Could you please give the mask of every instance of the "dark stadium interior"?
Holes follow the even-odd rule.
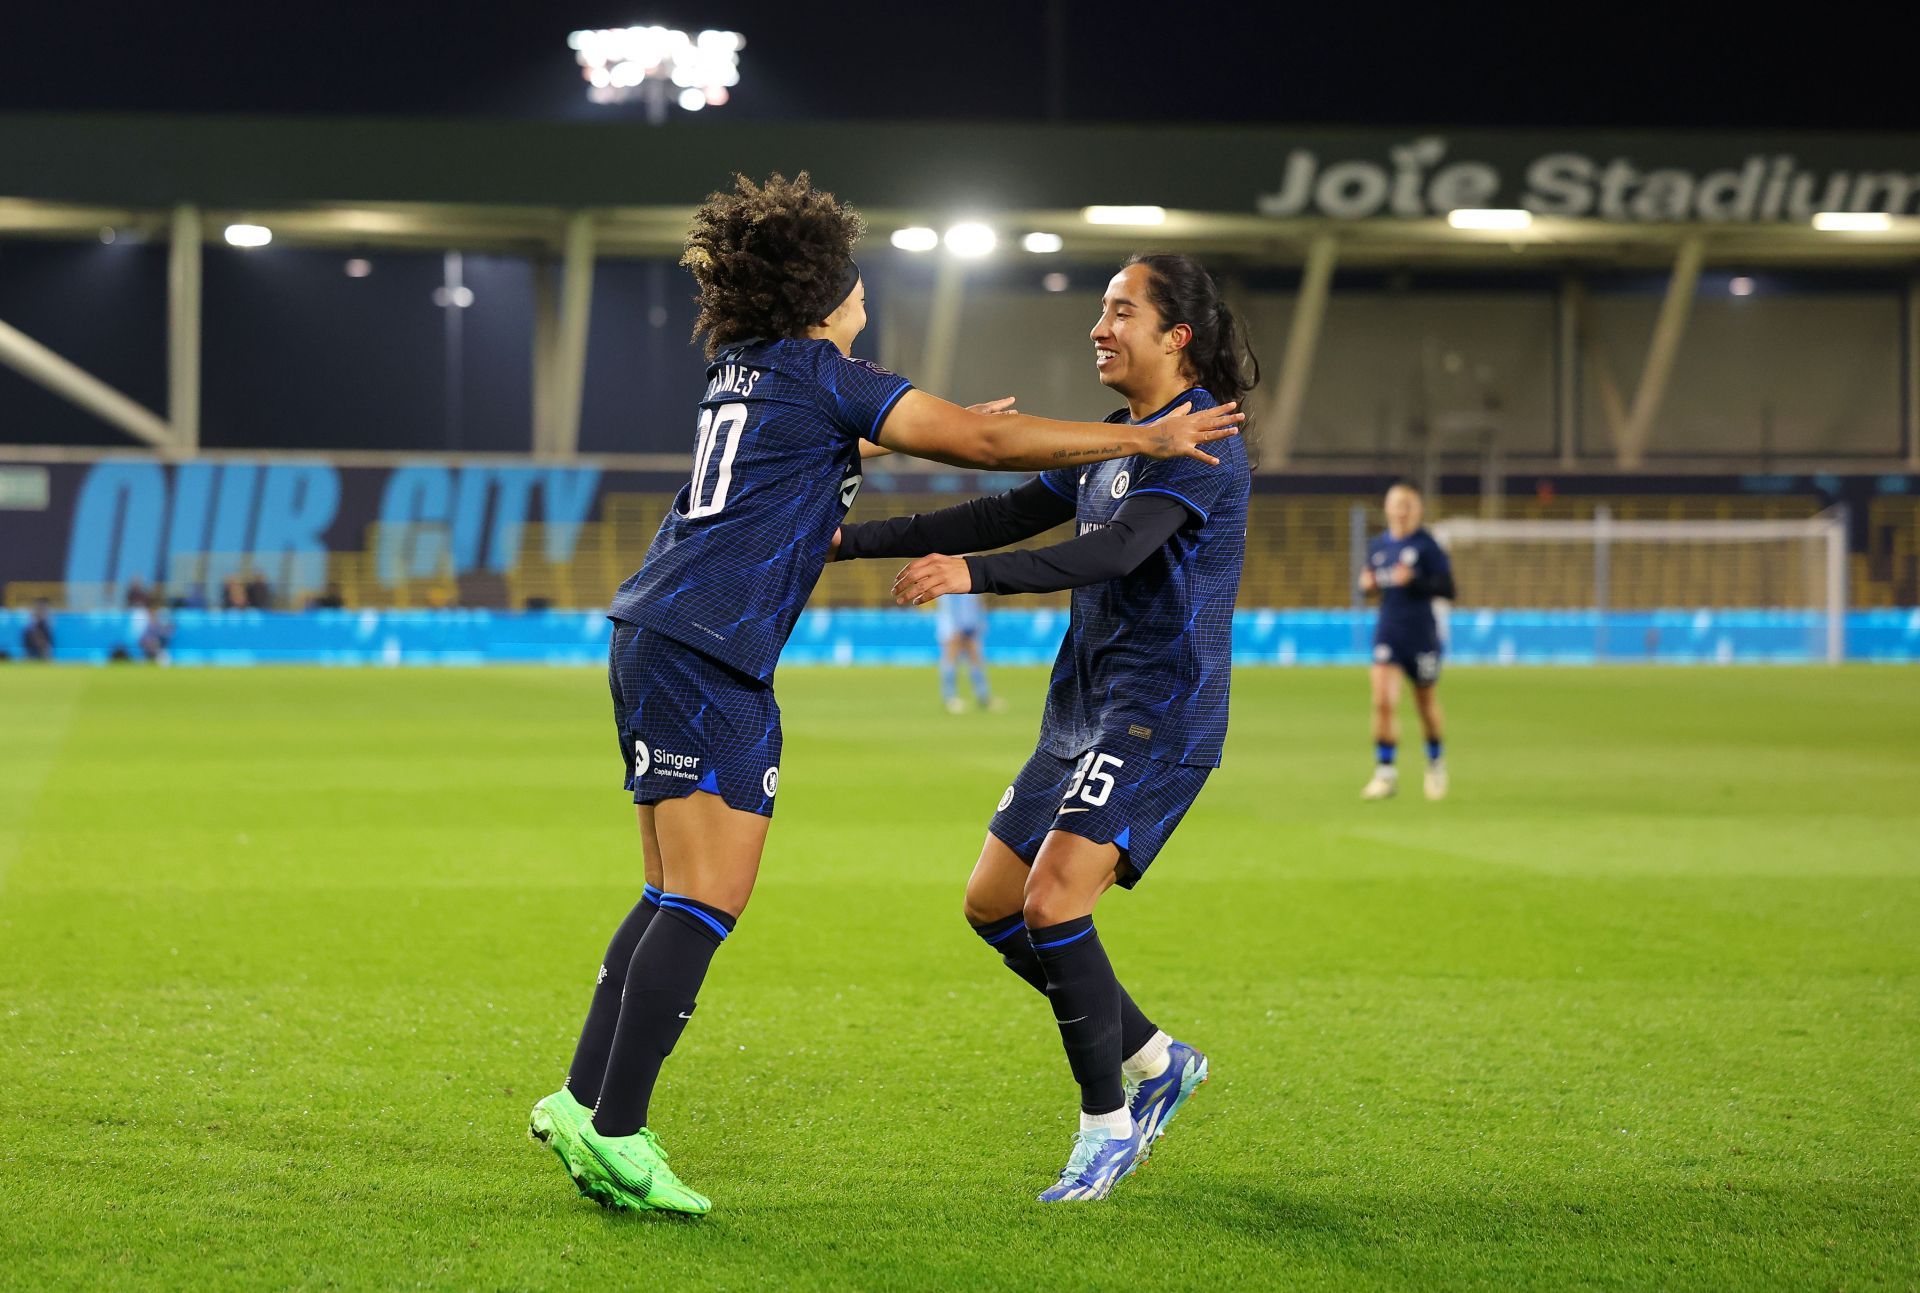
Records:
[[[1795,24],[1783,63],[1784,14],[1727,25],[1722,5],[1669,5],[1654,20],[1588,21],[1534,6],[1299,6],[1233,3],[1201,11],[1200,19],[1142,0],[985,0],[960,7],[860,0],[824,7],[757,0],[671,1],[637,6],[610,0],[568,5],[562,17],[548,0],[267,7],[228,0],[182,7],[116,1],[73,11],[40,5],[13,12],[0,54],[0,111],[124,111],[601,117],[574,93],[553,28],[648,22],[749,32],[757,66],[731,108],[748,119],[1152,121],[1225,121],[1412,126],[1536,126],[1897,130],[1920,126],[1900,42],[1863,40],[1850,25]]]

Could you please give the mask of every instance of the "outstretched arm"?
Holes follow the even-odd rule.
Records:
[[[983,415],[915,389],[908,389],[892,407],[874,439],[892,450],[953,465],[999,470],[1043,470],[1141,454],[1156,458],[1193,457],[1217,466],[1218,460],[1199,447],[1207,442],[1233,435],[1244,418],[1232,402],[1195,413],[1185,404],[1149,425],[1065,422],[1015,413]]]
[[[906,566],[896,578],[893,590],[898,604],[923,604],[947,593],[988,592],[1000,594],[1052,592],[1111,580],[1131,573],[1187,523],[1192,515],[1181,502],[1165,494],[1144,494],[1129,498],[1105,527],[1049,547],[958,558],[944,555],[928,555]]]
[[[880,557],[916,557],[935,552],[970,552],[997,548],[1044,532],[1074,517],[1075,505],[1038,477],[1006,493],[977,499],[929,513],[843,525],[835,560]]]
[[[967,406],[967,411],[980,414],[1004,414],[1018,412],[1015,408],[1016,397],[1009,396]],[[874,441],[863,438],[859,441],[859,452],[862,459],[891,455],[893,450]]]

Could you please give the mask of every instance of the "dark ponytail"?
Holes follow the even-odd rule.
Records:
[[[1149,295],[1165,329],[1184,323],[1193,333],[1184,355],[1197,384],[1207,390],[1219,404],[1240,401],[1259,383],[1260,366],[1238,322],[1205,268],[1195,258],[1179,253],[1149,253],[1132,255],[1126,265],[1147,267],[1149,274]],[[1251,422],[1241,428],[1251,447]]]

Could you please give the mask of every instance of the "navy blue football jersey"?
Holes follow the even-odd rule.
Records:
[[[833,532],[844,518],[862,481],[858,443],[876,437],[888,413],[911,386],[905,379],[866,361],[844,357],[829,340],[748,341],[724,349],[709,367],[707,388],[698,405],[692,474],[665,517],[638,571],[619,586],[609,617],[651,628],[761,681],[769,681],[795,621],[823,570]]]
[[[1405,645],[1409,650],[1432,651],[1439,646],[1438,629],[1433,607],[1433,587],[1450,583],[1451,571],[1448,556],[1428,530],[1423,528],[1396,540],[1390,533],[1380,533],[1370,542],[1366,560],[1380,591],[1380,607],[1375,636],[1376,643]],[[1404,587],[1393,584],[1393,572],[1396,565],[1410,568],[1413,582]]]
[[[1191,514],[1187,523],[1139,567],[1123,578],[1073,589],[1070,625],[1054,666],[1040,737],[1041,748],[1058,757],[1075,758],[1110,736],[1130,740],[1149,757],[1168,763],[1218,767],[1228,722],[1233,612],[1244,560],[1250,473],[1244,442],[1236,436],[1206,446],[1221,462],[1216,468],[1192,458],[1154,459],[1141,455],[1042,473],[1042,482],[1075,504],[1078,534],[1104,527],[1130,494],[1159,493],[1178,499]],[[1218,404],[1204,389],[1194,387],[1140,422],[1153,422],[1185,401],[1198,411]],[[1122,410],[1106,421],[1129,422]]]

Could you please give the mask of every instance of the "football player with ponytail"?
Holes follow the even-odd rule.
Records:
[[[1012,491],[929,514],[845,526],[839,557],[914,557],[893,583],[897,602],[918,605],[949,593],[1019,594],[1073,589],[1071,621],[1054,667],[1037,749],[1002,796],[966,888],[964,915],[988,948],[1050,1003],[1080,1096],[1080,1124],[1068,1162],[1042,1202],[1101,1199],[1140,1163],[1208,1073],[1208,1056],[1161,1030],[1122,986],[1093,925],[1094,906],[1111,886],[1137,886],[1221,759],[1228,718],[1232,615],[1244,557],[1250,470],[1245,443],[1238,438],[1217,443],[1220,464],[1130,457],[1045,471]],[[1091,336],[1098,380],[1126,401],[1107,421],[1125,427],[1155,426],[1180,409],[1235,405],[1258,380],[1258,367],[1234,316],[1203,266],[1185,255],[1134,256],[1109,283]],[[1040,533],[1076,521],[1075,536],[1050,547],[975,555]]]

